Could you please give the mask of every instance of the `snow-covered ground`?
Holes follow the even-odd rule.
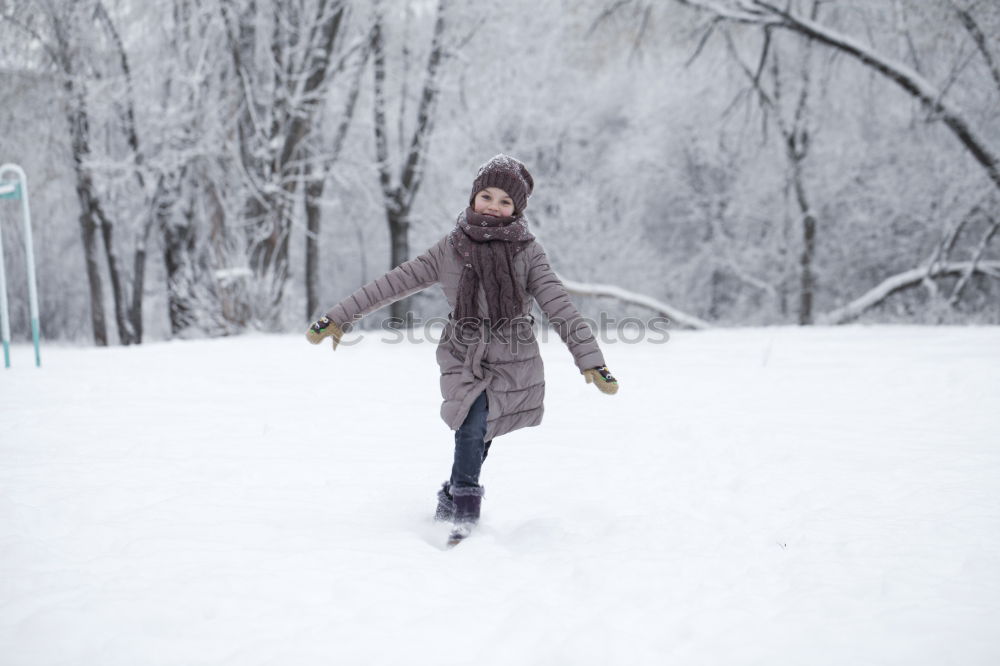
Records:
[[[435,490],[450,468],[452,434],[439,419],[436,365],[431,344],[386,345],[372,337],[335,353],[307,345],[301,336],[260,336],[103,349],[44,346],[42,370],[33,368],[31,347],[13,348],[13,368],[0,373],[0,662],[4,665],[178,665],[546,664],[994,665],[1000,656],[1000,328],[755,329],[673,334],[669,344],[605,344],[608,365],[623,383],[618,396],[605,396],[584,382],[557,338],[543,345],[548,383],[546,422],[497,440],[484,469],[484,517],[478,533],[453,551],[442,548],[447,529],[430,521]]]

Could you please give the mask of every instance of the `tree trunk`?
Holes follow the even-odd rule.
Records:
[[[81,227],[81,237],[84,250],[86,270],[89,288],[91,311],[91,320],[95,346],[107,346],[108,342],[103,297],[103,287],[99,267],[97,237],[97,224],[93,212],[86,203],[89,199],[86,194],[86,189],[90,186],[77,174],[77,191],[78,197],[81,202],[81,211],[79,219]]]
[[[814,298],[816,287],[814,260],[816,245],[817,220],[807,196],[805,173],[805,164],[809,151],[811,131],[809,125],[809,95],[811,83],[811,42],[806,41],[804,51],[800,58],[800,89],[789,119],[784,116],[783,107],[784,89],[782,85],[782,71],[777,50],[773,47],[770,34],[766,34],[757,71],[753,71],[738,56],[736,47],[726,34],[730,52],[751,83],[764,110],[773,112],[774,121],[783,140],[791,181],[786,183],[786,206],[788,201],[788,189],[794,193],[802,226],[801,249],[799,255],[799,294],[798,325],[811,325],[814,320]],[[765,90],[761,78],[765,64],[769,62],[773,86],[769,92]],[[813,0],[810,16],[815,18],[819,10],[819,0]]]
[[[324,192],[326,179],[341,154],[355,111],[361,85],[361,78],[371,50],[371,34],[368,43],[364,48],[356,70],[354,79],[348,92],[344,110],[327,157],[319,167],[315,166],[312,160],[306,160],[304,175],[306,181],[305,194],[305,202],[307,229],[305,236],[306,269],[305,276],[307,321],[311,321],[319,315],[319,244],[321,225],[321,210],[319,204]]]
[[[321,216],[319,203],[323,195],[326,180],[318,178],[310,178],[311,172],[311,166],[306,171],[307,182],[305,190],[306,236],[305,261],[306,311],[306,320],[311,321],[318,317],[320,305],[318,289],[319,281],[319,240]]]
[[[148,241],[151,229],[154,224],[160,225],[163,217],[169,215],[169,208],[174,202],[164,202],[163,179],[162,175],[153,195],[149,211],[140,236],[137,241],[133,262],[132,300],[129,312],[135,343],[141,344],[144,332],[143,321],[143,306],[145,282],[145,273]],[[172,294],[168,281],[168,294]]]
[[[137,247],[134,255],[133,268],[132,298],[129,310],[129,319],[135,343],[140,344],[144,335],[143,314],[143,303],[145,283],[146,245],[143,240]]]
[[[408,235],[409,231],[408,210],[399,213],[389,210],[386,215],[389,229],[391,254],[390,263],[394,268],[409,260],[409,244]],[[411,312],[412,295],[395,302],[391,306],[390,315],[392,319],[405,323],[407,319],[407,314]]]
[[[133,257],[134,279],[131,302],[127,296],[127,279],[117,250],[114,245],[114,227],[102,212],[102,231],[112,284],[120,340],[124,344],[140,343],[142,332],[142,310],[146,248],[146,244],[152,223],[153,205],[148,205],[150,212],[137,241],[135,253]],[[100,21],[117,52],[119,63],[126,87],[124,107],[121,111],[122,130],[132,154],[133,174],[140,191],[147,198],[145,179],[142,169],[145,161],[140,145],[136,123],[132,74],[128,56],[121,35],[101,0],[97,0],[94,9],[94,16]]]
[[[54,12],[50,17],[55,38],[54,58],[63,76],[63,87],[66,93],[65,110],[69,132],[75,179],[75,187],[80,208],[79,218],[89,290],[92,329],[95,345],[108,346],[107,328],[103,296],[103,287],[99,264],[97,238],[99,219],[94,205],[96,201],[92,178],[86,164],[90,151],[90,134],[85,91],[76,80],[75,61],[71,53],[66,23]]]
[[[816,219],[807,200],[804,186],[802,168],[803,155],[798,158],[793,158],[794,187],[802,221],[802,246],[800,256],[800,274],[799,325],[810,325],[814,323],[813,310],[813,305],[816,281],[813,266],[816,243]]]
[[[114,225],[103,212],[98,201],[94,199],[93,205],[101,220],[101,232],[112,289],[114,308],[120,343],[128,346],[134,342],[128,307],[128,302],[120,258],[114,244]]]
[[[76,189],[80,211],[81,238],[83,244],[87,277],[89,286],[91,319],[94,341],[97,346],[108,346],[108,341],[102,279],[99,266],[97,238],[99,223],[94,206],[93,182],[85,163],[90,151],[89,142],[89,120],[86,109],[83,91],[77,90],[71,71],[65,72],[66,78],[64,84],[67,94],[67,118],[71,136],[71,145],[76,183]]]
[[[423,168],[434,119],[433,111],[439,90],[437,81],[443,50],[444,17],[446,12],[446,0],[439,0],[421,96],[413,135],[410,139],[408,153],[402,157],[402,168],[396,183],[390,169],[385,88],[386,73],[385,50],[381,27],[381,16],[377,16],[372,30],[370,42],[373,58],[374,97],[373,104],[374,122],[373,126],[379,175],[390,238],[390,268],[394,268],[409,259],[409,218],[414,200],[422,182]],[[405,322],[412,298],[407,297],[390,305],[390,317],[395,320]]]
[[[158,186],[159,194],[155,210],[156,224],[160,232],[162,240],[164,264],[166,272],[168,296],[168,312],[172,336],[178,335],[191,324],[191,297],[189,280],[191,267],[190,253],[194,243],[194,226],[193,211],[179,221],[173,214],[180,196],[183,178],[163,175]]]

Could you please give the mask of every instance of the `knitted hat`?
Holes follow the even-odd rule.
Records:
[[[496,187],[507,193],[513,201],[516,214],[521,212],[527,207],[527,201],[533,190],[533,179],[523,163],[513,158],[503,154],[498,154],[482,165],[479,170],[473,184],[470,196],[470,205],[474,205],[475,196],[481,191],[489,187]]]

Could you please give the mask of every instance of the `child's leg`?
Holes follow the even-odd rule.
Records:
[[[451,488],[478,488],[480,471],[486,455],[487,446],[484,440],[487,426],[488,402],[485,390],[473,403],[465,420],[460,428],[455,432],[455,447],[454,460],[451,478]]]

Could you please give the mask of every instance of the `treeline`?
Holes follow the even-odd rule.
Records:
[[[387,2],[218,0],[161,2],[14,0],[3,4],[0,19],[0,162],[20,162],[28,172],[33,198],[43,331],[48,338],[91,339],[97,344],[266,330],[293,330],[364,282],[426,248],[452,227],[477,166],[498,151],[526,161],[537,183],[527,214],[562,275],[575,284],[585,313],[642,314],[658,309],[711,326],[850,322],[998,323],[1000,152],[1000,8],[996,3],[961,0],[772,3],[765,0],[593,0],[503,3],[489,10],[456,0]],[[14,207],[0,202],[15,335],[28,332],[24,261]],[[388,315],[441,314],[440,295],[425,294],[397,304]]]

